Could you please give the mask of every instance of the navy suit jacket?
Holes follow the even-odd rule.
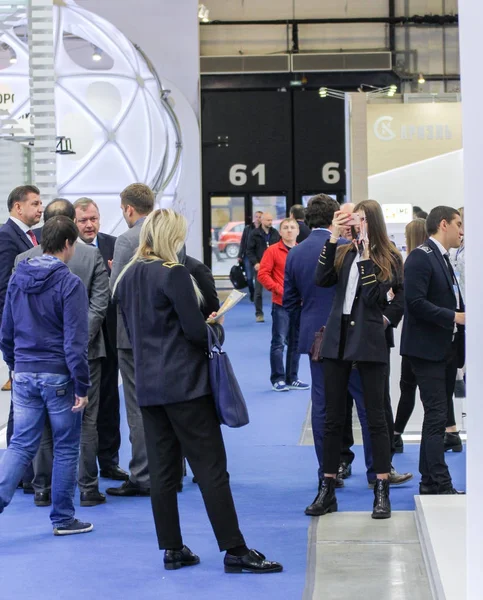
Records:
[[[108,261],[112,261],[114,253],[114,249],[116,240],[116,237],[114,236],[102,233],[98,233],[97,240],[98,248],[101,254],[107,271],[110,277],[111,271],[109,266]]]
[[[4,225],[0,229],[0,319],[2,314],[8,285],[14,265],[16,256],[30,249],[34,246],[29,240],[24,232],[9,218]]]
[[[315,283],[315,274],[320,253],[330,235],[329,230],[314,230],[307,239],[290,250],[288,254],[285,271],[283,305],[288,311],[293,312],[301,309],[299,341],[299,349],[300,353],[308,354],[314,341],[315,333],[325,326],[332,307],[336,287],[326,288],[317,287]]]
[[[447,265],[437,245],[430,239],[410,253],[405,264],[405,308],[401,344],[401,355],[420,358],[432,361],[441,361],[445,359],[451,350],[454,331],[454,316],[457,309],[457,305],[453,282]],[[464,327],[459,326],[458,330],[462,353],[464,346]],[[460,292],[460,311],[464,312],[465,308]],[[464,360],[462,355],[459,362]]]

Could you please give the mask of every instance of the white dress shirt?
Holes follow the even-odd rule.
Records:
[[[83,244],[86,245],[92,245],[96,247],[98,247],[97,239],[97,235],[93,240],[93,241],[88,244],[81,239],[79,235],[78,240],[78,242]]]
[[[361,257],[358,252],[352,263],[348,279],[344,301],[343,308],[343,315],[350,315],[352,311],[352,308],[355,298],[359,282],[359,275],[358,264],[361,259]]]

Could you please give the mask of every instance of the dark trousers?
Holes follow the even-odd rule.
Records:
[[[7,426],[6,436],[7,448],[10,444],[10,441],[13,435],[14,429],[14,412],[13,401],[11,401],[10,406],[8,419]],[[26,485],[30,485],[34,477],[34,472],[33,468],[32,463],[29,463],[22,478],[22,483]]]
[[[258,280],[258,275],[259,274],[255,273],[254,299],[256,317],[257,316],[263,316],[263,288],[262,284]]]
[[[415,406],[417,383],[411,364],[410,360],[407,356],[402,356],[401,363],[400,390],[400,397],[398,405],[395,423],[394,427],[396,432],[400,434],[404,432]]]
[[[283,380],[289,385],[298,379],[298,374],[300,355],[298,351],[298,346],[300,319],[300,311],[289,313],[283,306],[273,303],[272,306],[272,337],[270,351],[270,356],[271,374],[270,378],[272,385],[277,382]],[[284,367],[283,355],[285,345],[287,348],[285,368]]]
[[[311,418],[315,449],[319,465],[318,474],[321,480],[324,474],[324,435],[326,415],[326,393],[325,382],[326,372],[325,368],[326,360],[323,362],[315,362],[310,360],[311,378],[311,391],[312,407]],[[361,380],[357,369],[352,369],[349,375],[348,386],[350,397],[355,399],[359,418],[361,425],[364,447],[365,461],[368,481],[374,479],[374,475],[371,442],[364,403]],[[344,460],[342,453],[340,453],[340,461]],[[350,427],[352,435],[352,417]],[[351,447],[355,443],[352,437]]]
[[[254,267],[246,255],[243,259],[243,266],[245,271],[245,275],[248,283],[248,287],[250,296],[250,299],[254,299],[255,288],[254,279],[254,273],[255,275]]]
[[[151,500],[158,541],[160,549],[180,548],[183,544],[180,526],[177,499],[177,487],[181,478],[182,455],[186,457],[198,482],[209,518],[220,549],[225,550],[243,545],[244,539],[239,529],[238,520],[230,488],[225,449],[222,435],[212,396],[206,396],[190,401],[147,407],[141,407],[145,436],[151,484]]]
[[[384,393],[384,408],[389,437],[391,457],[391,461],[395,453],[394,436],[394,417],[392,407],[390,392],[390,349],[388,346],[388,361],[387,366]]]
[[[456,347],[454,343],[451,351],[446,360],[435,362],[413,357],[409,359],[419,387],[424,410],[419,467],[422,478],[422,483],[426,485],[437,485],[440,491],[451,487],[452,482],[448,467],[445,461],[444,450],[444,438],[445,428],[448,422],[449,407],[453,405],[453,396],[456,378],[457,366]]]
[[[373,467],[376,474],[389,473],[391,467],[390,446],[384,404],[387,365],[382,363],[368,362],[358,362],[357,367],[361,380],[365,407],[373,454]],[[330,474],[337,473],[340,457],[342,434],[346,417],[348,384],[352,369],[352,362],[339,359],[324,359],[325,373],[326,416],[324,438],[324,472]]]
[[[97,426],[98,434],[98,460],[101,470],[106,470],[119,465],[119,450],[121,442],[120,427],[120,411],[119,388],[118,380],[119,372],[117,354],[117,349],[112,349],[111,345],[106,344],[106,348],[107,356],[102,360],[101,371],[100,398]]]

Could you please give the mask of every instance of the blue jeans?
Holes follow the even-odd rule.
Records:
[[[289,384],[298,379],[298,372],[300,355],[297,349],[298,345],[299,329],[299,313],[290,314],[286,309],[277,304],[272,303],[272,338],[270,352],[271,375],[270,379],[272,384],[282,380]],[[285,344],[287,346],[286,365],[284,369],[283,356]]]
[[[319,465],[319,479],[322,479],[324,475],[323,466],[323,445],[326,410],[324,368],[324,362],[315,362],[309,359],[310,364],[312,384],[311,389],[312,408],[311,417],[315,449]],[[355,400],[359,419],[361,424],[367,477],[368,481],[375,480],[375,472],[373,468],[372,448],[363,396],[361,379],[357,369],[352,369],[349,381],[349,392]]]
[[[254,298],[255,289],[254,278],[255,270],[254,272],[254,267],[246,255],[243,259],[243,266],[245,271],[245,275],[248,283],[249,294],[251,299]]]
[[[17,485],[25,470],[38,451],[47,413],[52,427],[54,442],[54,453],[52,491],[52,508],[50,517],[54,527],[70,525],[73,521],[75,514],[73,500],[76,483],[82,414],[71,410],[74,403],[74,393],[73,384],[69,376],[45,373],[15,373],[13,381],[14,431],[12,439],[0,462],[0,514],[10,502]]]

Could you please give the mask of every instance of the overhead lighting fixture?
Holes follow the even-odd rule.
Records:
[[[96,62],[98,62],[102,60],[102,50],[97,47],[94,47],[94,51],[92,55],[92,60]]]
[[[16,64],[17,62],[17,57],[12,50],[11,55],[9,60],[10,64]]]
[[[209,15],[209,9],[203,4],[199,4],[198,11],[198,16],[200,20],[204,23],[206,23],[210,22]]]
[[[322,99],[323,98],[327,97],[328,93],[328,88],[326,87],[322,87],[320,88],[319,89],[319,95]]]
[[[397,91],[397,85],[393,84],[389,87],[389,88],[387,92],[387,96],[389,97],[393,97]]]
[[[421,73],[419,73],[418,80],[418,84],[424,84],[426,80],[425,79],[423,74]]]

